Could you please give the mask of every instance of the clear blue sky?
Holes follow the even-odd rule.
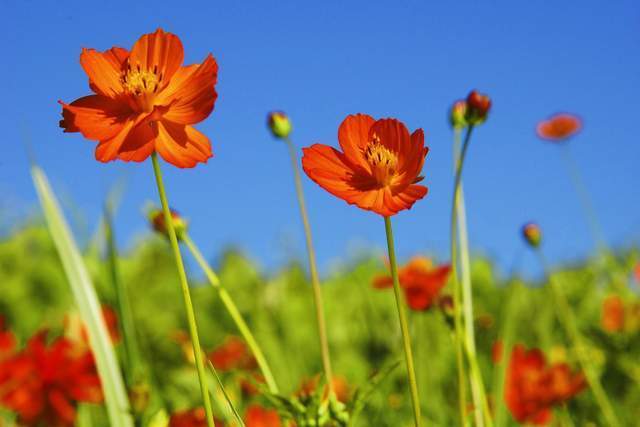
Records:
[[[21,138],[26,127],[34,142],[36,154],[59,194],[87,218],[87,231],[96,225],[106,193],[120,177],[127,177],[127,190],[116,219],[121,247],[130,247],[147,228],[140,210],[146,201],[157,200],[150,164],[98,163],[93,159],[94,143],[58,129],[60,110],[57,100],[71,101],[90,92],[78,59],[82,46],[103,50],[115,45],[130,47],[141,34],[160,28],[179,34],[185,46],[187,62],[200,61],[211,51],[219,63],[218,99],[213,115],[198,127],[212,139],[215,156],[208,164],[186,171],[164,167],[171,203],[192,220],[193,237],[212,258],[228,245],[238,246],[269,270],[305,252],[286,149],[265,128],[265,114],[271,109],[285,109],[293,119],[295,144],[303,146],[318,142],[336,145],[337,126],[347,114],[359,112],[400,118],[412,129],[423,127],[431,150],[424,167],[429,196],[395,218],[397,243],[402,258],[421,250],[447,257],[451,189],[451,133],[445,117],[449,104],[475,87],[492,95],[494,106],[490,120],[475,133],[464,175],[472,250],[493,256],[504,271],[510,269],[523,249],[518,233],[521,223],[534,218],[545,227],[547,255],[559,262],[580,258],[593,250],[593,242],[562,162],[560,148],[537,140],[533,130],[537,121],[560,109],[580,114],[585,122],[584,132],[569,143],[590,190],[608,242],[618,245],[638,244],[640,232],[638,115],[640,111],[640,3],[635,0],[603,1],[534,1],[378,2],[366,1],[172,2],[112,1],[94,7],[85,1],[37,2],[33,0],[1,0],[0,41],[2,48],[0,123],[4,132],[0,162],[0,221],[4,226],[37,209]],[[325,272],[360,248],[384,249],[383,219],[350,206],[326,193],[305,177],[304,183],[320,262]],[[521,267],[534,272],[533,262],[524,256]]]

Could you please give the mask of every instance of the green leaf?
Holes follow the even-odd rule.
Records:
[[[62,262],[64,270],[68,280],[81,317],[87,328],[91,346],[94,355],[104,394],[108,414],[112,426],[125,427],[133,426],[132,418],[129,411],[129,405],[122,377],[112,345],[101,312],[101,307],[91,280],[76,244],[62,213],[58,202],[54,195],[44,172],[34,164],[31,168],[31,173],[52,239]]]

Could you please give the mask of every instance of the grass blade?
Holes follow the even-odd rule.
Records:
[[[129,405],[122,377],[112,345],[101,312],[101,308],[93,285],[73,237],[65,220],[57,200],[54,195],[44,172],[34,163],[31,167],[31,173],[45,217],[48,227],[62,263],[81,317],[87,328],[91,346],[96,362],[97,368],[102,384],[108,414],[112,426],[129,427],[133,425],[129,410]]]

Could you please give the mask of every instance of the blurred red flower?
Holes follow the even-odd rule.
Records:
[[[637,263],[634,269],[634,275],[636,283],[640,284],[640,263]]]
[[[372,211],[386,217],[394,215],[400,211],[411,208],[413,204],[427,194],[427,187],[415,184],[424,178],[420,175],[428,148],[424,146],[424,132],[420,128],[410,135],[404,124],[396,119],[387,119],[375,120],[366,114],[349,115],[341,124],[338,131],[338,139],[342,152],[324,144],[315,144],[303,150],[302,166],[305,172],[316,183],[331,194],[363,209]]]
[[[620,331],[624,328],[625,320],[625,308],[624,303],[621,297],[617,295],[611,295],[604,299],[602,306],[602,310],[601,325],[604,330],[611,333]]]
[[[18,414],[18,420],[21,425],[30,426],[45,425],[55,427],[74,426],[77,402],[100,403],[103,399],[100,382],[91,352],[84,346],[78,346],[75,342],[63,337],[55,339],[50,345],[46,343],[46,331],[41,331],[31,338],[24,349],[0,361],[0,404]]]
[[[520,423],[530,423],[536,425],[544,425],[550,422],[553,416],[552,407],[567,401],[585,388],[586,384],[584,376],[580,373],[573,373],[567,365],[562,363],[548,366],[543,353],[538,349],[525,350],[523,345],[515,345],[512,351],[507,372],[505,387],[505,401],[513,417]]]
[[[537,135],[542,139],[554,142],[563,142],[579,132],[582,127],[582,121],[576,116],[569,113],[558,113],[543,121],[538,124],[536,130]]]
[[[210,353],[208,357],[211,362],[216,369],[222,371],[228,371],[234,369],[251,370],[257,368],[257,362],[242,339],[234,336],[229,336],[224,342],[224,343]]]
[[[83,97],[69,104],[61,102],[63,118],[60,123],[65,132],[81,132],[86,139],[99,141],[95,153],[96,159],[102,162],[117,160],[142,162],[155,151],[166,161],[178,167],[193,167],[199,162],[205,162],[212,156],[210,140],[191,125],[204,121],[212,111],[217,95],[215,89],[218,68],[214,58],[209,54],[201,64],[182,66],[184,55],[182,43],[176,35],[159,30],[153,33],[143,35],[129,51],[117,46],[102,53],[92,49],[83,49],[80,58],[80,63],[89,78],[89,86],[95,94]]]
[[[72,340],[80,342],[87,346],[90,346],[88,332],[80,317],[77,313],[65,315],[64,322],[65,335]],[[119,330],[117,314],[109,305],[102,305],[101,308],[102,315],[110,338],[114,345],[119,343],[121,338]]]
[[[277,411],[266,409],[257,405],[251,405],[246,411],[244,420],[246,427],[281,427],[281,422]]]
[[[5,321],[4,317],[0,314],[0,362],[5,359],[11,356],[15,350],[17,344],[17,340],[12,332],[6,329],[5,325]]]
[[[450,265],[443,265],[434,267],[431,260],[425,257],[417,256],[410,260],[407,264],[399,269],[399,278],[401,286],[404,291],[408,306],[414,310],[427,310],[439,299],[441,289],[446,285],[450,271]],[[375,288],[382,289],[393,287],[393,278],[389,275],[381,275],[374,278],[373,285]]]
[[[206,414],[203,407],[174,412],[171,416],[169,422],[169,427],[207,427]],[[214,418],[214,425],[217,427],[223,427],[224,423]]]

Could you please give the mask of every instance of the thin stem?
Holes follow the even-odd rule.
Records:
[[[466,414],[467,410],[466,373],[464,362],[463,347],[464,338],[463,337],[463,328],[461,314],[461,287],[459,281],[453,280],[454,323],[455,335],[456,357],[458,385],[458,400],[460,420],[460,425],[463,426],[467,425],[467,419]],[[460,129],[454,129],[454,170],[458,170],[460,162],[458,152],[460,148]],[[455,255],[456,235],[456,227],[452,226],[450,232],[451,232],[450,239],[452,247],[451,252]],[[452,273],[455,273],[455,261],[453,257],[451,259]]]
[[[411,345],[405,309],[402,299],[396,259],[393,235],[392,226],[390,217],[384,217],[389,259],[390,263],[395,297],[401,330],[402,335],[407,369],[414,414],[415,426],[418,427],[421,425],[421,414],[419,397]]]
[[[191,299],[187,277],[180,251],[180,250],[162,178],[162,174],[156,152],[152,153],[152,162],[159,195],[164,215],[165,222],[168,234],[179,275],[181,287],[189,328],[200,386],[208,427],[215,427],[214,422],[213,413],[208,388],[201,347],[198,335],[195,315]]]
[[[274,394],[278,393],[278,388],[271,370],[261,349],[251,331],[231,297],[227,290],[221,284],[219,278],[207,262],[199,249],[187,233],[183,233],[182,240],[193,256],[198,264],[204,272],[209,282],[217,291],[223,304],[252,352],[263,375],[270,392]]]
[[[287,145],[293,170],[296,192],[301,216],[305,232],[307,252],[312,285],[315,310],[317,324],[321,350],[323,367],[330,396],[334,393],[332,381],[333,377],[330,356],[322,295],[314,248],[312,240],[312,235],[306,208],[299,168],[295,149],[289,137],[284,139]]]
[[[464,162],[474,126],[470,125],[467,129],[466,135],[459,156],[454,156],[457,160],[455,165],[454,194],[451,218],[451,234],[452,238],[451,249],[452,276],[454,283],[458,282],[457,268],[460,268],[462,279],[462,295],[464,327],[464,345],[468,358],[471,375],[471,386],[476,424],[480,426],[493,424],[488,407],[484,385],[477,359],[474,329],[471,279],[467,232],[462,183],[462,173]],[[456,224],[460,246],[460,265],[458,266],[456,239]]]
[[[620,426],[619,422],[608,398],[601,384],[596,371],[591,360],[588,348],[575,322],[572,310],[562,287],[552,274],[543,252],[541,248],[537,248],[536,252],[538,256],[546,277],[550,284],[558,310],[558,316],[571,342],[575,354],[584,372],[590,388],[599,407],[609,426],[616,427]]]
[[[572,182],[586,216],[591,232],[599,251],[604,254],[609,252],[607,244],[590,195],[580,173],[579,169],[571,154],[569,144],[564,144],[562,151],[563,157]]]

